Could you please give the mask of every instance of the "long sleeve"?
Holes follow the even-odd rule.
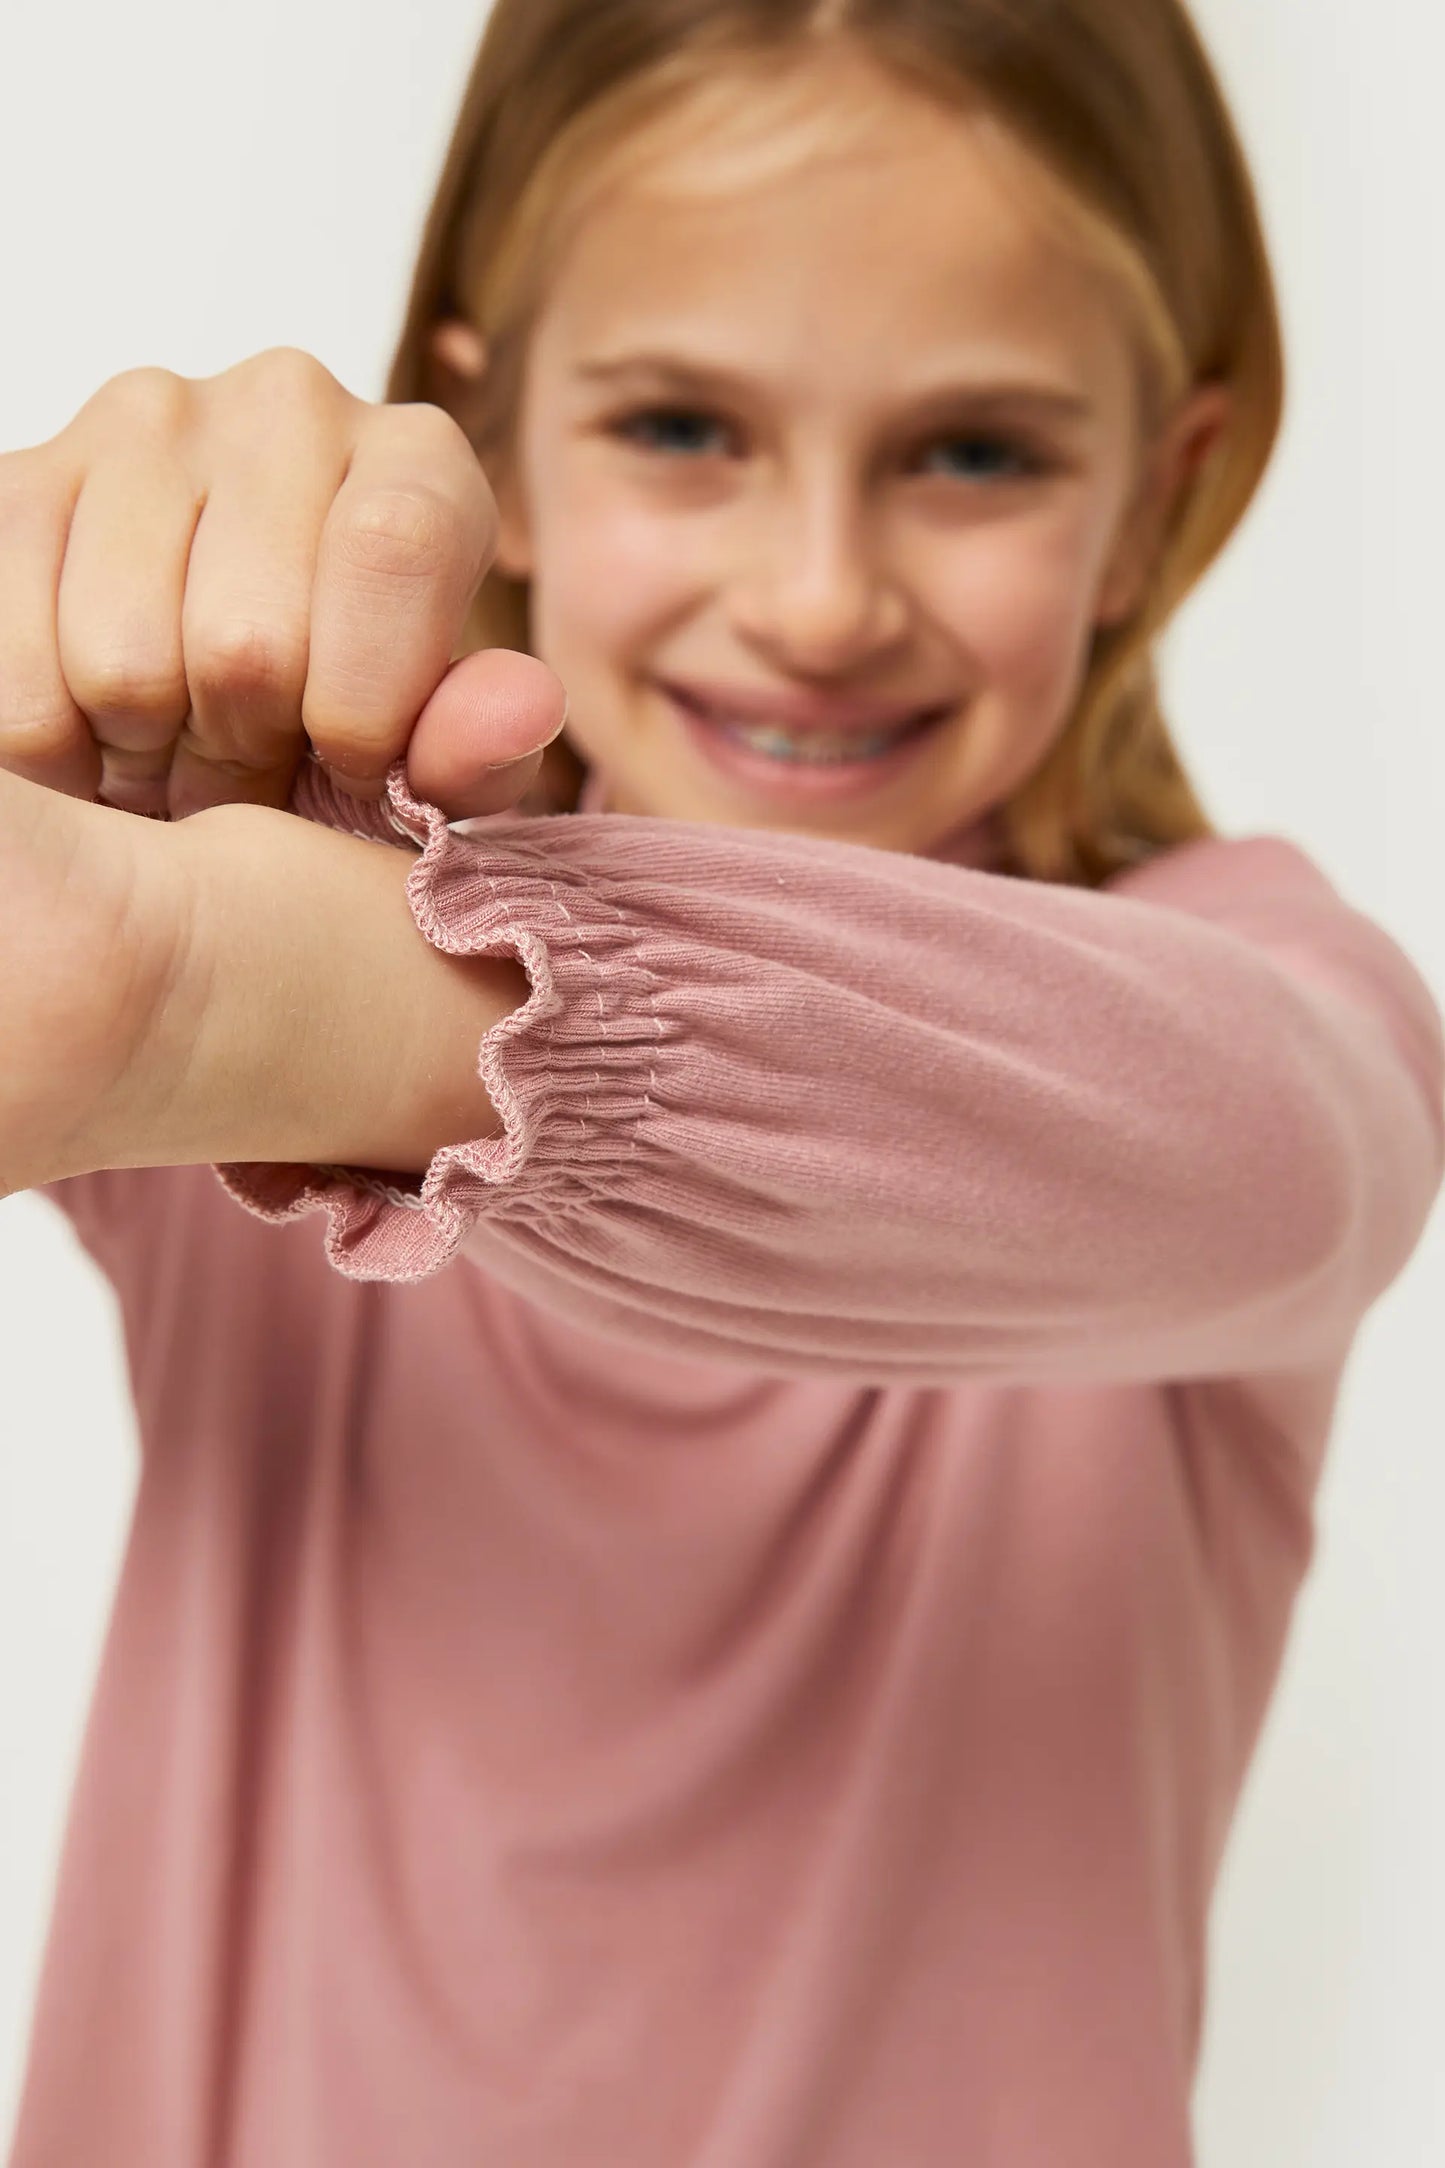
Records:
[[[1206,839],[1161,855],[1096,893],[828,840],[615,815],[495,816],[461,836],[411,794],[398,763],[383,807],[357,809],[308,768],[293,810],[421,844],[407,890],[421,932],[449,953],[518,957],[531,997],[485,1036],[477,1062],[505,1133],[439,1151],[423,1179],[349,1168],[224,1167],[217,1174],[236,1200],[268,1220],[325,1209],[327,1258],[356,1278],[421,1280],[463,1252],[510,1286],[580,1325],[668,1353],[881,1383],[1126,1381],[1295,1370],[1337,1356],[1416,1246],[1445,1170],[1445,1042],[1433,994],[1403,951],[1284,838]]]

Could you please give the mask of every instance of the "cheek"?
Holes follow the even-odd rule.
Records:
[[[535,473],[532,498],[535,573],[533,588],[534,631],[541,637],[548,622],[567,644],[612,649],[635,642],[665,623],[670,613],[683,606],[692,592],[686,571],[688,552],[679,549],[675,521],[669,521],[637,494],[626,492],[579,460],[542,467]]]
[[[977,672],[978,688],[1029,706],[1067,696],[1076,681],[1089,640],[1102,555],[1099,520],[1086,507],[987,523],[934,554],[927,590],[932,613]]]

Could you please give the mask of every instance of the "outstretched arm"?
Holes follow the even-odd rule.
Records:
[[[503,1127],[441,1149],[421,1181],[336,1165],[222,1166],[221,1180],[249,1208],[277,1220],[324,1206],[329,1262],[354,1277],[420,1280],[464,1248],[494,1276],[579,1325],[675,1354],[882,1383],[1129,1381],[1293,1370],[1342,1355],[1363,1313],[1406,1263],[1427,1218],[1445,1162],[1445,1046],[1434,998],[1404,953],[1283,838],[1207,839],[1159,857],[1096,894],[823,839],[600,814],[487,820],[462,840],[392,772],[390,808],[424,851],[407,876],[408,901],[430,945],[458,958],[520,958],[532,993],[491,1028],[474,1057]],[[313,774],[295,804],[317,821],[363,821]]]

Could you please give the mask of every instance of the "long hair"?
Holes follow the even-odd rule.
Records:
[[[1181,0],[496,0],[479,45],[428,215],[384,396],[395,403],[438,398],[431,332],[444,316],[465,316],[485,338],[489,360],[470,437],[494,484],[509,459],[529,329],[545,295],[546,268],[571,209],[586,203],[589,179],[687,101],[722,111],[824,40],[845,40],[895,77],[954,111],[989,114],[1025,150],[1075,240],[1113,275],[1145,344],[1156,402],[1208,381],[1226,385],[1232,397],[1226,426],[1181,488],[1144,598],[1127,621],[1097,629],[1072,714],[1042,762],[995,811],[1009,872],[1090,887],[1163,848],[1215,832],[1181,764],[1160,707],[1154,650],[1160,631],[1236,528],[1266,468],[1283,418],[1284,360],[1277,300],[1252,180],[1216,75]],[[528,586],[491,569],[474,597],[459,653],[494,644],[530,651]],[[563,735],[547,751],[542,790],[552,808],[571,810],[584,770]]]

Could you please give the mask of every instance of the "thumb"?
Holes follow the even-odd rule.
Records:
[[[543,747],[559,734],[567,717],[567,695],[558,676],[537,658],[519,651],[497,648],[476,651],[455,661],[418,716],[406,751],[407,781],[416,795],[435,805],[451,820],[506,810],[524,794],[537,776]]]

